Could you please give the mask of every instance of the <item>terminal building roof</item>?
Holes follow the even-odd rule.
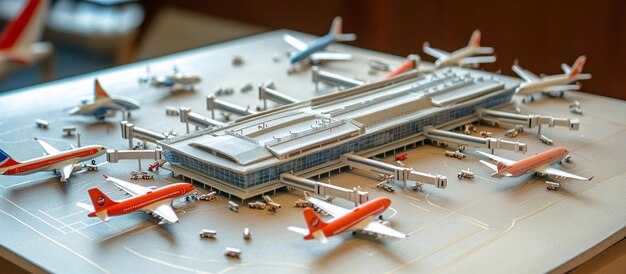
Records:
[[[519,80],[498,74],[461,68],[445,68],[428,75],[419,75],[415,73],[326,95],[307,101],[296,103],[244,117],[218,128],[204,130],[161,142],[167,147],[179,151],[197,159],[240,172],[256,170],[278,162],[329,147],[336,143],[383,129],[390,125],[442,110],[447,107],[474,100],[497,91],[514,88],[519,85]]]

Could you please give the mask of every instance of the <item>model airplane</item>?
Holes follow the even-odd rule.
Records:
[[[186,183],[177,183],[155,189],[145,187],[114,178],[105,176],[106,180],[112,182],[132,197],[123,200],[117,201],[112,200],[97,188],[92,188],[88,190],[93,205],[89,205],[84,203],[77,203],[76,205],[90,212],[88,217],[98,217],[103,221],[108,221],[110,216],[122,215],[140,210],[150,214],[161,219],[159,224],[170,223],[177,223],[179,220],[171,205],[173,200],[190,193],[196,189],[192,184]]]
[[[84,101],[81,105],[71,109],[68,113],[72,115],[80,115],[93,116],[101,120],[114,115],[117,110],[127,112],[129,115],[131,110],[135,110],[140,108],[139,102],[130,98],[122,97],[120,96],[112,97],[107,94],[101,86],[98,80],[95,80],[94,97],[94,101],[90,103]]]
[[[517,94],[526,95],[530,95],[533,102],[534,100],[532,94],[539,92],[549,93],[554,92],[560,92],[559,96],[563,97],[564,91],[573,90],[579,90],[581,86],[579,85],[571,85],[570,83],[580,80],[591,79],[591,74],[581,74],[586,58],[584,55],[577,58],[572,67],[570,67],[566,64],[561,64],[564,74],[555,75],[540,77],[529,71],[522,68],[516,64],[512,65],[512,70],[520,76],[524,81],[517,90]]]
[[[351,210],[334,205],[312,197],[307,200],[334,217],[331,221],[327,223],[321,220],[314,212],[311,208],[305,208],[304,215],[308,228],[288,227],[289,230],[302,234],[305,240],[316,238],[323,243],[327,243],[327,237],[334,236],[349,230],[360,231],[367,233],[385,237],[406,238],[406,234],[397,231],[374,220],[374,217],[384,212],[391,205],[391,200],[385,197],[381,197],[367,202]]]
[[[492,47],[480,47],[481,34],[479,30],[474,30],[467,46],[450,53],[439,49],[431,48],[428,42],[423,43],[423,51],[428,54],[436,58],[435,67],[436,68],[451,66],[474,66],[481,63],[492,63],[496,61],[496,56],[475,56],[473,55],[486,54],[493,54],[494,50]]]
[[[0,149],[0,174],[5,175],[23,175],[41,171],[57,171],[61,174],[60,181],[65,183],[74,171],[81,168],[77,163],[95,158],[105,153],[107,148],[99,145],[92,145],[60,151],[42,140],[35,138],[44,151],[45,156],[32,159],[27,161],[21,162],[16,161]]]
[[[38,42],[42,35],[46,16],[50,0],[29,0],[19,15],[10,22],[0,37],[0,66],[5,62],[14,62],[26,65],[30,65],[35,60],[48,55],[52,52],[53,48],[51,44],[47,42]]]
[[[493,177],[515,177],[529,173],[534,173],[543,176],[552,176],[558,178],[569,178],[586,181],[592,180],[594,176],[587,178],[576,175],[551,167],[552,164],[569,159],[569,151],[561,146],[553,149],[543,152],[519,161],[515,161],[479,151],[476,151],[484,156],[490,158],[498,163],[494,165],[483,160],[479,161],[496,172],[491,175]]]
[[[404,73],[411,70],[419,68],[419,67],[421,60],[419,56],[414,54],[410,54],[412,55],[407,56],[407,60],[395,69],[387,74],[384,79],[388,79]]]
[[[308,44],[286,33],[283,40],[298,50],[292,54],[290,58],[290,63],[293,64],[309,59],[315,63],[327,60],[349,60],[352,58],[351,54],[322,51],[333,42],[352,41],[356,40],[356,34],[346,34],[342,33],[342,17],[335,17],[328,34],[318,38]]]
[[[150,75],[149,68],[148,66],[147,71],[147,76],[139,78],[139,83],[148,83],[152,86],[158,88],[168,88],[171,92],[186,91],[192,91],[195,89],[195,85],[201,82],[201,77],[194,75],[187,75],[179,71],[177,67],[173,67],[174,73],[168,76],[154,75]]]

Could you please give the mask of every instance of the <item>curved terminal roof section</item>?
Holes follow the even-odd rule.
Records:
[[[272,157],[273,156],[266,148],[255,143],[235,136],[227,135],[218,136],[204,135],[202,138],[194,142],[189,143],[190,146],[197,148],[221,157],[226,158],[241,165],[247,165],[251,163],[261,161]]]

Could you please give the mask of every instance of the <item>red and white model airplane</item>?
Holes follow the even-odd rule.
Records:
[[[26,65],[30,65],[34,61],[48,55],[52,52],[53,48],[51,44],[47,42],[38,42],[42,35],[49,4],[50,0],[29,0],[19,15],[11,21],[0,36],[0,68],[4,62],[14,62]]]
[[[582,85],[570,84],[576,81],[591,79],[591,74],[582,74],[583,67],[586,61],[586,56],[583,55],[577,58],[572,67],[570,67],[566,64],[562,62],[561,66],[564,74],[553,75],[541,77],[541,78],[529,71],[520,67],[516,64],[512,65],[512,70],[524,80],[515,93],[522,95],[531,95],[531,100],[535,101],[531,94],[542,92],[549,94],[552,92],[560,92],[559,96],[563,97],[564,91],[575,90],[579,90]]]
[[[592,180],[594,176],[587,178],[576,175],[551,167],[552,164],[564,161],[562,160],[568,161],[569,157],[569,151],[562,147],[556,147],[556,148],[534,155],[519,161],[515,161],[501,157],[478,151],[477,152],[495,161],[497,164],[492,164],[480,159],[480,162],[495,171],[491,176],[494,177],[515,177],[529,173],[534,173],[543,176],[552,176],[558,178],[569,178],[586,181]]]
[[[88,190],[93,205],[89,205],[84,203],[77,203],[76,205],[90,212],[88,217],[98,217],[103,221],[108,221],[110,216],[127,214],[139,210],[143,211],[161,219],[159,224],[170,223],[177,223],[179,220],[171,205],[173,200],[184,196],[195,190],[194,185],[187,183],[176,183],[156,189],[145,187],[114,178],[105,176],[106,180],[112,182],[132,197],[123,200],[117,201],[112,200],[97,188],[92,188]]]
[[[492,47],[480,47],[481,34],[479,30],[474,30],[467,46],[450,53],[439,49],[431,48],[428,42],[423,43],[423,51],[428,54],[436,58],[435,67],[436,68],[451,66],[470,66],[482,63],[492,63],[496,61],[496,56],[473,56],[480,54],[493,54],[494,50]]]
[[[60,181],[65,183],[75,170],[82,168],[80,165],[77,165],[78,162],[89,160],[98,157],[106,152],[106,147],[99,145],[92,145],[60,151],[42,140],[35,138],[44,151],[44,156],[21,162],[15,160],[2,150],[0,150],[0,174],[5,175],[23,175],[41,171],[57,171],[61,174]]]
[[[331,215],[333,218],[330,222],[325,222],[320,219],[311,208],[305,208],[304,215],[308,228],[306,229],[292,226],[287,229],[304,235],[304,239],[307,240],[315,238],[325,244],[327,241],[327,237],[334,236],[349,230],[360,231],[369,234],[386,237],[407,238],[406,234],[397,231],[389,227],[374,220],[375,216],[383,213],[391,205],[391,200],[385,197],[380,197],[367,202],[351,210],[334,205],[312,197],[307,200]]]

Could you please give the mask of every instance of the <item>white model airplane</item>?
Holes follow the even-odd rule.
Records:
[[[406,238],[407,235],[391,228],[374,220],[375,216],[382,214],[391,204],[391,200],[385,197],[380,197],[367,202],[351,210],[328,203],[313,197],[309,197],[308,201],[321,209],[331,215],[334,218],[328,222],[321,221],[311,208],[305,208],[304,215],[308,229],[290,226],[288,229],[294,232],[304,235],[304,239],[307,240],[315,238],[324,244],[327,242],[327,237],[334,236],[349,230],[358,231],[368,234],[384,237]]]
[[[575,85],[569,84],[576,81],[590,79],[592,74],[583,74],[581,73],[587,57],[583,55],[577,58],[572,67],[570,67],[566,64],[562,62],[561,66],[564,74],[553,75],[549,76],[539,77],[533,73],[527,70],[522,68],[516,64],[512,65],[512,70],[521,77],[524,81],[518,88],[516,92],[521,95],[530,95],[532,101],[534,101],[532,94],[539,92],[543,92],[549,94],[552,92],[560,92],[559,96],[563,97],[564,91],[575,90],[579,90],[582,85]],[[525,102],[525,97],[522,101]]]
[[[143,77],[140,77],[139,82],[142,83],[147,83],[154,87],[159,88],[168,88],[171,92],[186,91],[191,91],[195,90],[195,85],[201,82],[201,77],[194,75],[188,75],[183,73],[179,71],[177,67],[173,67],[173,74],[164,76],[165,75],[151,75],[148,66],[147,69],[147,75]]]
[[[44,151],[44,156],[21,162],[15,160],[0,149],[0,175],[23,175],[41,171],[52,171],[59,172],[61,176],[60,179],[61,182],[66,182],[73,172],[82,168],[77,163],[95,158],[105,153],[107,149],[100,145],[93,145],[70,149],[64,151],[60,151],[44,141],[37,138],[35,139]]]
[[[130,98],[118,96],[114,97],[109,96],[104,90],[97,79],[95,80],[94,95],[94,101],[90,103],[86,101],[82,102],[82,104],[70,110],[68,113],[72,115],[80,115],[93,116],[101,120],[114,115],[116,111],[120,110],[128,113],[129,115],[131,110],[139,109],[140,105],[136,100]]]
[[[0,68],[6,62],[12,62],[19,63],[23,65],[29,65],[52,53],[53,47],[49,42],[38,42],[41,38],[50,1],[48,0],[29,0],[18,16],[11,21],[0,36]]]
[[[115,178],[104,175],[105,179],[113,183],[132,197],[123,200],[117,201],[112,200],[96,187],[88,190],[93,205],[78,202],[76,205],[90,212],[88,217],[98,217],[103,221],[108,221],[110,216],[121,215],[131,213],[140,210],[153,215],[161,220],[158,224],[171,223],[169,224],[177,223],[179,220],[171,205],[173,200],[191,193],[196,188],[188,183],[177,183],[154,189],[134,184]]]
[[[309,59],[315,63],[328,60],[350,60],[353,56],[348,53],[341,53],[326,51],[323,50],[333,42],[352,41],[356,40],[356,34],[346,34],[342,33],[342,17],[335,17],[331,26],[329,33],[316,39],[308,44],[286,33],[283,40],[298,50],[292,54],[290,58],[290,63],[293,64]]]
[[[479,30],[475,30],[472,35],[467,46],[450,53],[439,49],[431,48],[428,42],[423,43],[423,51],[428,54],[436,58],[435,67],[436,68],[451,66],[475,66],[481,63],[492,63],[496,61],[496,56],[475,56],[473,55],[486,54],[493,54],[494,50],[492,47],[480,47],[481,34]]]
[[[512,160],[479,151],[476,152],[498,163],[494,165],[483,160],[479,161],[496,172],[491,175],[493,177],[517,177],[529,173],[533,173],[544,176],[552,176],[558,178],[569,178],[579,180],[588,181],[593,179],[593,176],[588,178],[573,174],[551,167],[552,164],[565,160],[567,162],[569,158],[569,151],[562,147],[556,147],[556,148],[543,152],[542,152],[519,161]]]

